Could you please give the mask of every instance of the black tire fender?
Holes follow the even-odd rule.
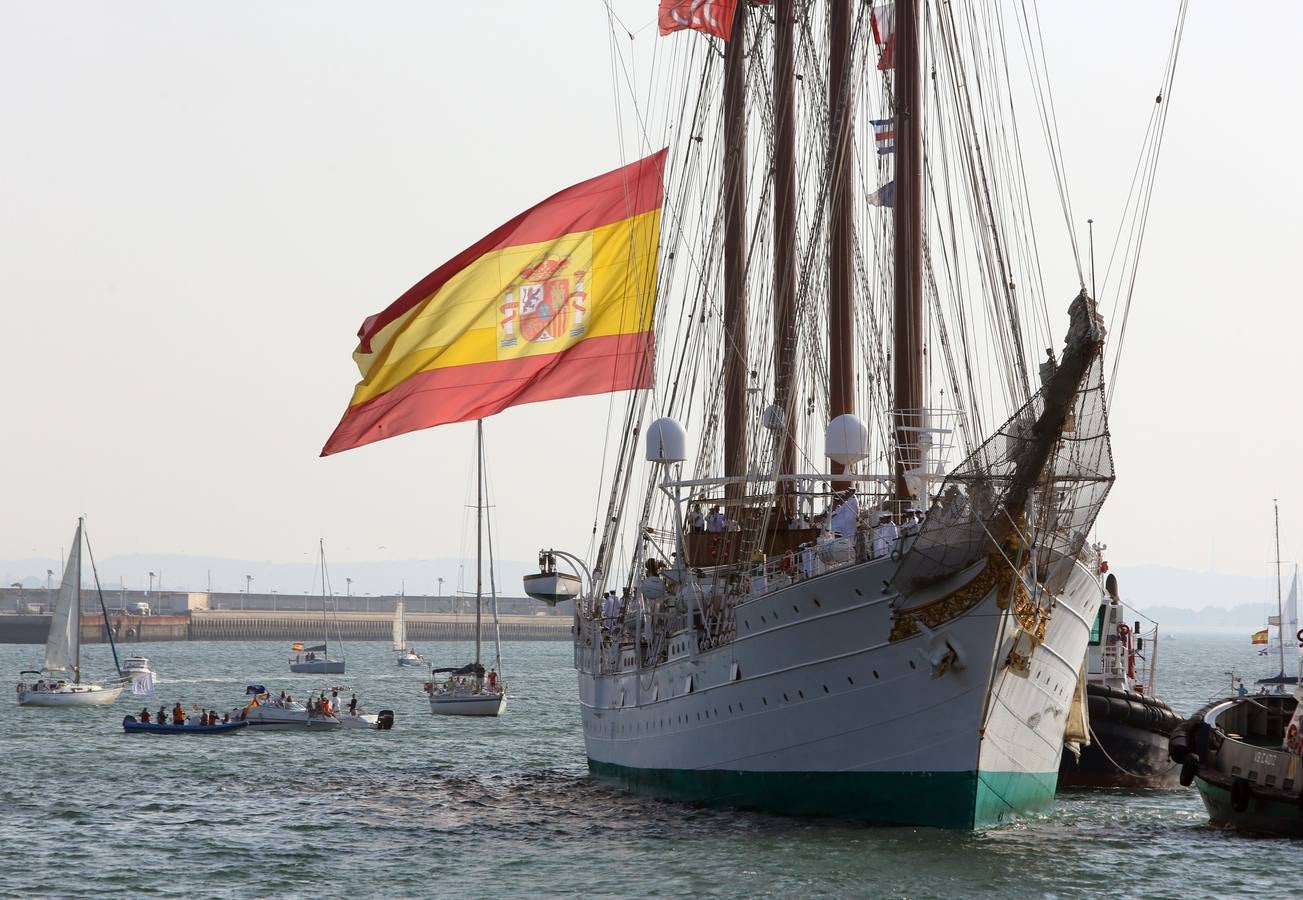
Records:
[[[1187,754],[1181,768],[1179,776],[1179,783],[1184,787],[1189,787],[1193,782],[1198,770],[1199,762],[1199,758],[1197,754]]]
[[[1230,794],[1232,809],[1237,812],[1243,812],[1247,810],[1252,796],[1252,789],[1248,781],[1242,778],[1236,778],[1232,783]]]

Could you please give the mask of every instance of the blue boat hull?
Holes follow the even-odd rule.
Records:
[[[200,725],[176,725],[138,722],[134,716],[125,716],[123,722],[124,731],[128,733],[185,734],[213,734],[226,733],[247,727],[248,723],[243,721],[225,723],[208,726]]]

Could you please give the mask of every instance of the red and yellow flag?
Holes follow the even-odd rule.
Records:
[[[1256,632],[1252,635],[1251,643],[1254,645],[1264,645],[1269,644],[1269,633],[1268,629],[1263,629]]]
[[[665,150],[561,191],[505,224],[425,277],[387,308],[363,322],[354,356],[362,375],[345,414],[321,452],[324,456],[425,427],[486,417],[513,405],[581,395],[650,387],[652,371],[652,326]]]

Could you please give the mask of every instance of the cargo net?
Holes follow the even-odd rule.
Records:
[[[1114,479],[1103,382],[1102,354],[1096,354],[1074,391],[1066,392],[1066,409],[1046,409],[1048,389],[1043,388],[982,445],[948,475],[933,498],[921,530],[906,551],[891,581],[893,589],[905,595],[951,576],[987,556],[1022,569],[1033,561],[1026,549],[1031,542],[1036,548],[1035,579],[1052,595],[1062,591],[1077,559],[1094,555],[1087,543],[1089,532]]]

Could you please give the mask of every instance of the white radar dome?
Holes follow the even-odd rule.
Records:
[[[653,421],[648,428],[646,435],[646,460],[666,464],[686,461],[686,433],[680,424],[672,418],[665,417]]]
[[[825,455],[834,462],[849,466],[864,459],[869,455],[868,446],[868,429],[863,420],[852,414],[844,414],[835,418],[828,426],[825,439]]]

